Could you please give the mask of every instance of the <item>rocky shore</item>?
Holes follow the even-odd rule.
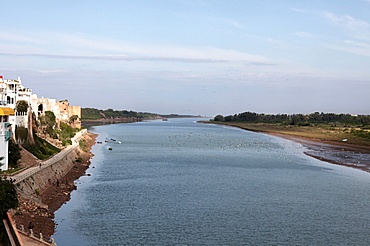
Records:
[[[34,226],[33,230],[35,235],[43,234],[44,239],[48,240],[55,230],[54,216],[54,212],[70,199],[70,193],[77,188],[76,187],[73,182],[85,174],[85,172],[89,166],[91,159],[93,155],[90,150],[95,143],[96,134],[89,133],[84,136],[85,145],[83,150],[78,147],[78,153],[73,153],[78,155],[78,161],[73,161],[73,166],[68,172],[60,174],[59,178],[57,180],[51,179],[47,180],[48,184],[45,189],[39,190],[38,194],[33,194],[31,195],[21,191],[18,192],[19,205],[18,209],[12,212],[16,225],[20,230],[23,225],[26,232],[30,220]],[[35,159],[26,154],[22,159],[21,162],[26,162],[31,161],[35,163]],[[66,158],[65,162],[71,161],[70,159]]]

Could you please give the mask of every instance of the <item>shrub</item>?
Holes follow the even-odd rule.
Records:
[[[85,150],[86,146],[86,141],[82,139],[79,141],[79,147],[83,150]]]
[[[11,208],[17,208],[18,206],[18,200],[16,190],[14,184],[11,183],[7,180],[3,180],[0,176],[0,202],[1,200],[0,207],[0,214],[3,218],[4,213],[7,211]]]
[[[21,157],[20,151],[21,149],[17,143],[12,139],[10,139],[9,142],[9,149],[8,162],[10,167],[15,168],[17,167],[17,163],[18,161]]]
[[[22,144],[27,140],[28,136],[28,129],[24,127],[20,126],[19,126],[17,127],[16,127],[15,131],[15,135],[17,143]]]
[[[72,128],[71,126],[63,122],[60,123],[59,140],[63,141],[62,142],[62,145],[65,146],[69,144],[71,145],[72,143],[71,138],[73,138],[74,137],[76,132],[77,132],[77,129]]]

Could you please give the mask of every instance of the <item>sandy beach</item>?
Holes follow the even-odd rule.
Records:
[[[370,173],[370,146],[366,146],[344,143],[346,142],[340,142],[328,141],[317,139],[310,139],[303,137],[292,136],[276,133],[266,133],[276,136],[284,138],[301,144],[306,149],[305,154],[314,158],[334,164],[350,167],[362,170]]]
[[[249,124],[241,123],[205,121],[200,121],[200,123],[211,124],[219,124],[239,128],[244,130],[263,133],[287,139],[301,144],[306,150],[303,152],[307,155],[320,160],[334,164],[359,169],[370,173],[370,142],[362,140],[351,141],[347,142],[339,141],[343,138],[339,133],[323,133],[314,128],[291,128],[268,124]]]

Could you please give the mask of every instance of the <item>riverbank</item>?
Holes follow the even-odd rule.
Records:
[[[88,133],[83,136],[84,145],[77,148],[68,155],[60,164],[69,167],[63,172],[60,167],[52,176],[47,169],[45,174],[41,175],[31,183],[23,185],[17,186],[18,192],[19,206],[17,210],[13,211],[13,217],[18,228],[24,226],[27,232],[28,223],[32,221],[34,228],[33,230],[35,235],[43,234],[44,239],[48,240],[54,233],[55,228],[54,217],[54,212],[70,199],[70,193],[77,188],[76,187],[73,182],[85,174],[85,172],[89,166],[92,157],[91,148],[95,144],[96,134]],[[31,188],[32,193],[27,191],[27,186],[32,186],[38,184],[40,188],[34,190]],[[25,162],[28,161],[24,159],[21,161]]]
[[[250,131],[263,133],[287,139],[301,144],[306,149],[304,153],[307,155],[320,160],[334,164],[359,169],[370,173],[370,142],[366,140],[353,137],[340,130],[335,131],[335,130],[322,129],[317,127],[305,127],[285,126],[281,126],[270,124],[244,123],[239,123],[202,121],[202,123],[227,125],[228,126],[235,127]]]

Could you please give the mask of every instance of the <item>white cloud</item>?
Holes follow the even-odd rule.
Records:
[[[345,38],[336,42],[327,42],[323,45],[325,47],[349,53],[366,57],[370,57],[370,23],[366,21],[354,18],[353,16],[347,15],[336,15],[330,12],[326,12],[322,15],[332,23],[344,31],[342,34]]]
[[[349,35],[353,36],[353,37],[361,39],[370,40],[370,23],[362,20],[357,19],[349,15],[344,15],[340,16],[329,12],[324,12],[324,17],[332,23],[340,27],[349,32]]]
[[[14,39],[22,40],[22,44],[18,45],[11,42],[13,46],[11,49],[4,49],[0,48],[1,55],[26,56],[34,56],[49,58],[72,59],[107,60],[114,61],[136,61],[140,60],[153,61],[168,61],[191,62],[202,62],[206,63],[213,62],[222,62],[245,61],[253,63],[271,63],[267,57],[251,54],[230,49],[226,49],[214,47],[201,47],[179,46],[160,45],[129,43],[116,40],[109,40],[99,39],[95,37],[89,37],[76,33],[55,33],[51,32],[41,33],[35,33],[24,33],[23,39],[10,35]],[[40,37],[39,39],[33,37]]]
[[[345,52],[362,56],[370,57],[370,44],[368,43],[355,41],[353,40],[346,40],[336,44],[325,44],[324,46],[328,48],[334,49]]]
[[[293,7],[289,9],[291,10],[291,11],[299,13],[307,14],[309,12],[307,11],[299,8],[295,8]]]
[[[313,36],[313,35],[307,32],[301,32],[303,31],[299,32],[296,32],[295,35],[301,38],[312,38]]]
[[[38,38],[34,38],[33,36],[27,36],[20,34],[19,33],[19,32],[16,33],[4,31],[0,31],[0,42],[22,43],[35,44],[44,44],[43,40]]]
[[[234,20],[228,19],[225,20],[233,26],[237,28],[244,28],[244,26],[240,23]]]

